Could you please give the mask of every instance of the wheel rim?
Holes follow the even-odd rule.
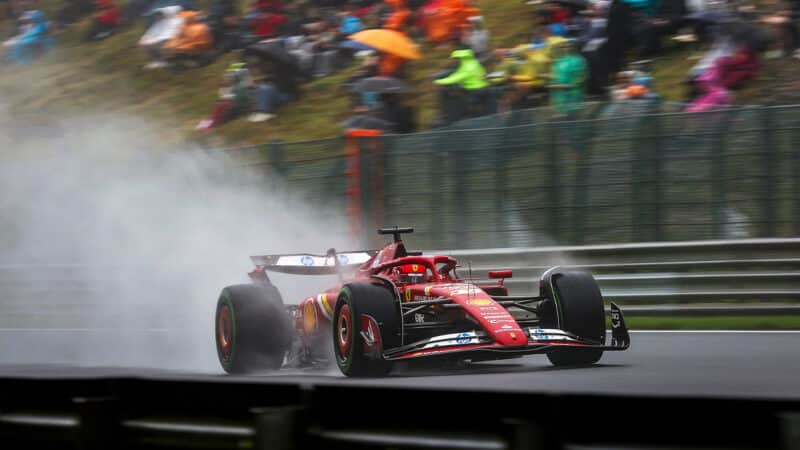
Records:
[[[352,342],[352,327],[349,304],[343,304],[340,310],[336,325],[337,329],[337,343],[339,351],[339,355],[342,361],[347,360]]]
[[[226,360],[230,358],[231,353],[233,346],[233,322],[230,308],[227,304],[223,304],[218,311],[217,330],[217,340],[221,356]]]

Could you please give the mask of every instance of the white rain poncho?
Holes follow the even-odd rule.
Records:
[[[149,46],[161,44],[174,38],[179,32],[185,20],[177,15],[183,9],[179,6],[170,6],[157,9],[156,12],[163,14],[162,18],[151,25],[140,39],[139,46]]]

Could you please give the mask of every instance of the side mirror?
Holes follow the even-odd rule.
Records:
[[[511,278],[512,276],[512,270],[498,270],[494,271],[489,271],[487,276],[491,279],[498,279]]]

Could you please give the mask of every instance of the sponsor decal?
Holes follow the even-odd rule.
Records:
[[[462,345],[471,343],[473,338],[469,333],[463,332],[465,333],[459,333],[456,337],[456,343]]]
[[[348,264],[349,260],[349,258],[347,255],[341,254],[336,256],[340,264],[344,265]]]
[[[413,297],[414,301],[424,301],[433,300],[433,297],[425,296],[415,296]]]
[[[510,329],[513,329],[513,327],[509,325],[504,325],[500,328],[504,330]]]
[[[494,305],[491,305],[487,306],[480,306],[478,309],[481,311],[499,311],[503,309],[502,307]]]
[[[314,264],[314,258],[308,255],[303,255],[300,260],[301,264],[307,267],[313,266]]]
[[[502,319],[491,319],[487,321],[492,324],[503,323],[515,323],[514,319],[504,318]]]
[[[431,295],[430,292],[432,288],[432,286],[426,286],[424,289],[424,294],[427,298],[428,297]]]
[[[424,323],[425,321],[425,314],[415,313],[414,317],[415,323]]]
[[[419,272],[419,266],[417,264],[413,264],[412,267],[412,271],[416,273],[417,272]]]
[[[406,289],[405,292],[405,300],[406,302],[410,302],[412,299],[412,294],[411,289]]]
[[[611,314],[611,324],[613,329],[619,328],[621,324],[620,316],[620,312],[616,310],[612,309]]]
[[[517,337],[516,333],[512,332],[511,331],[510,336],[512,339],[516,339]]]
[[[467,300],[467,302],[466,303],[473,306],[485,306],[493,304],[493,300],[486,298],[475,298],[477,299],[473,299]]]

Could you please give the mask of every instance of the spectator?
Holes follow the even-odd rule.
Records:
[[[405,0],[385,0],[385,3],[390,7],[392,11],[382,27],[388,29],[404,33],[411,15],[411,11],[406,8]]]
[[[206,24],[199,20],[199,12],[193,11],[184,11],[179,14],[184,20],[180,30],[176,36],[164,45],[162,52],[172,62],[180,64],[186,62],[193,64],[201,63],[208,54],[213,45],[212,37],[209,29]]]
[[[263,60],[253,71],[256,108],[254,112],[247,119],[252,122],[262,122],[275,117],[275,112],[279,106],[299,98],[299,88],[296,76],[289,67],[269,61]]]
[[[391,127],[390,131],[402,134],[416,132],[416,122],[414,109],[403,102],[402,96],[398,94],[383,93],[380,97],[380,106],[377,113],[377,117],[390,123]]]
[[[461,118],[467,111],[467,115],[482,115],[486,108],[485,89],[489,84],[485,79],[485,70],[470,49],[452,51],[451,58],[458,58],[460,62],[458,68],[446,77],[437,79],[433,83],[445,87],[439,91],[441,110],[445,117],[444,122],[450,123]],[[475,114],[468,114],[475,109],[479,110]]]
[[[271,38],[277,36],[281,28],[287,21],[286,17],[277,13],[269,7],[265,6],[261,7],[259,2],[249,16],[251,21],[252,31],[255,38],[261,40]]]
[[[153,15],[153,23],[147,30],[140,39],[138,44],[150,59],[143,69],[154,69],[167,67],[167,63],[163,60],[162,51],[162,47],[169,41],[178,35],[184,21],[183,17],[179,16],[181,10],[181,6],[172,6],[159,9]]]
[[[363,25],[360,18],[354,14],[355,5],[348,3],[343,11],[339,13],[340,21],[339,30],[343,35],[348,36],[364,29]]]
[[[6,57],[10,62],[20,64],[26,64],[32,61],[35,56],[42,53],[47,50],[52,46],[52,39],[48,33],[48,24],[43,13],[37,10],[24,12],[20,18],[20,25],[18,34],[4,42],[3,45],[7,50]]]
[[[90,14],[94,8],[93,2],[90,0],[66,0],[61,8],[56,13],[55,18],[56,25],[59,27],[64,27],[76,23],[77,21]]]
[[[356,84],[361,80],[373,77],[378,75],[378,68],[379,58],[375,51],[369,50],[357,52],[356,58],[360,60],[360,64],[355,74],[344,83],[344,87],[351,97],[351,105],[355,108],[359,108],[366,103],[365,95],[360,93],[354,92],[352,88]]]
[[[248,104],[247,87],[249,80],[249,76],[247,70],[242,63],[234,63],[225,71],[218,94],[218,100],[215,105],[209,118],[203,120],[197,125],[196,129],[200,131],[206,131],[215,128],[245,112]]]
[[[565,41],[555,45],[553,50],[553,61],[551,65],[550,96],[550,103],[559,113],[569,115],[580,109],[584,100],[585,86],[584,86],[587,76],[587,67],[584,58],[574,52],[574,41]]]
[[[486,63],[490,55],[490,38],[489,31],[485,28],[482,16],[473,16],[468,19],[469,26],[463,31],[461,39],[461,44],[471,49],[481,63]]]
[[[711,110],[719,106],[728,105],[733,102],[733,97],[729,90],[722,85],[722,79],[724,63],[719,58],[711,68],[703,73],[696,81],[699,95],[690,103],[686,109],[687,112],[701,112]]]
[[[111,0],[95,0],[97,12],[93,18],[89,33],[86,36],[87,40],[96,40],[103,39],[111,35],[120,24],[120,15],[119,10]]]
[[[661,42],[664,36],[676,33],[685,22],[688,11],[686,0],[660,0],[654,17],[649,17],[645,18],[639,28],[638,37],[637,41],[642,42],[641,53],[641,57],[648,58],[658,53],[662,50]]]
[[[466,0],[440,0],[432,3],[435,5],[425,10],[426,17],[424,25],[427,39],[430,41],[439,43],[452,41],[460,38],[461,32],[464,28],[467,28],[467,21],[469,17],[480,15],[480,10],[472,5]]]
[[[382,53],[379,59],[378,66],[378,75],[380,76],[398,78],[405,78],[405,72],[404,70],[407,59],[388,53]]]
[[[240,44],[238,36],[239,32],[238,28],[239,22],[235,0],[213,0],[210,5],[206,20],[209,26],[214,44],[217,49],[222,52],[235,48]]]

